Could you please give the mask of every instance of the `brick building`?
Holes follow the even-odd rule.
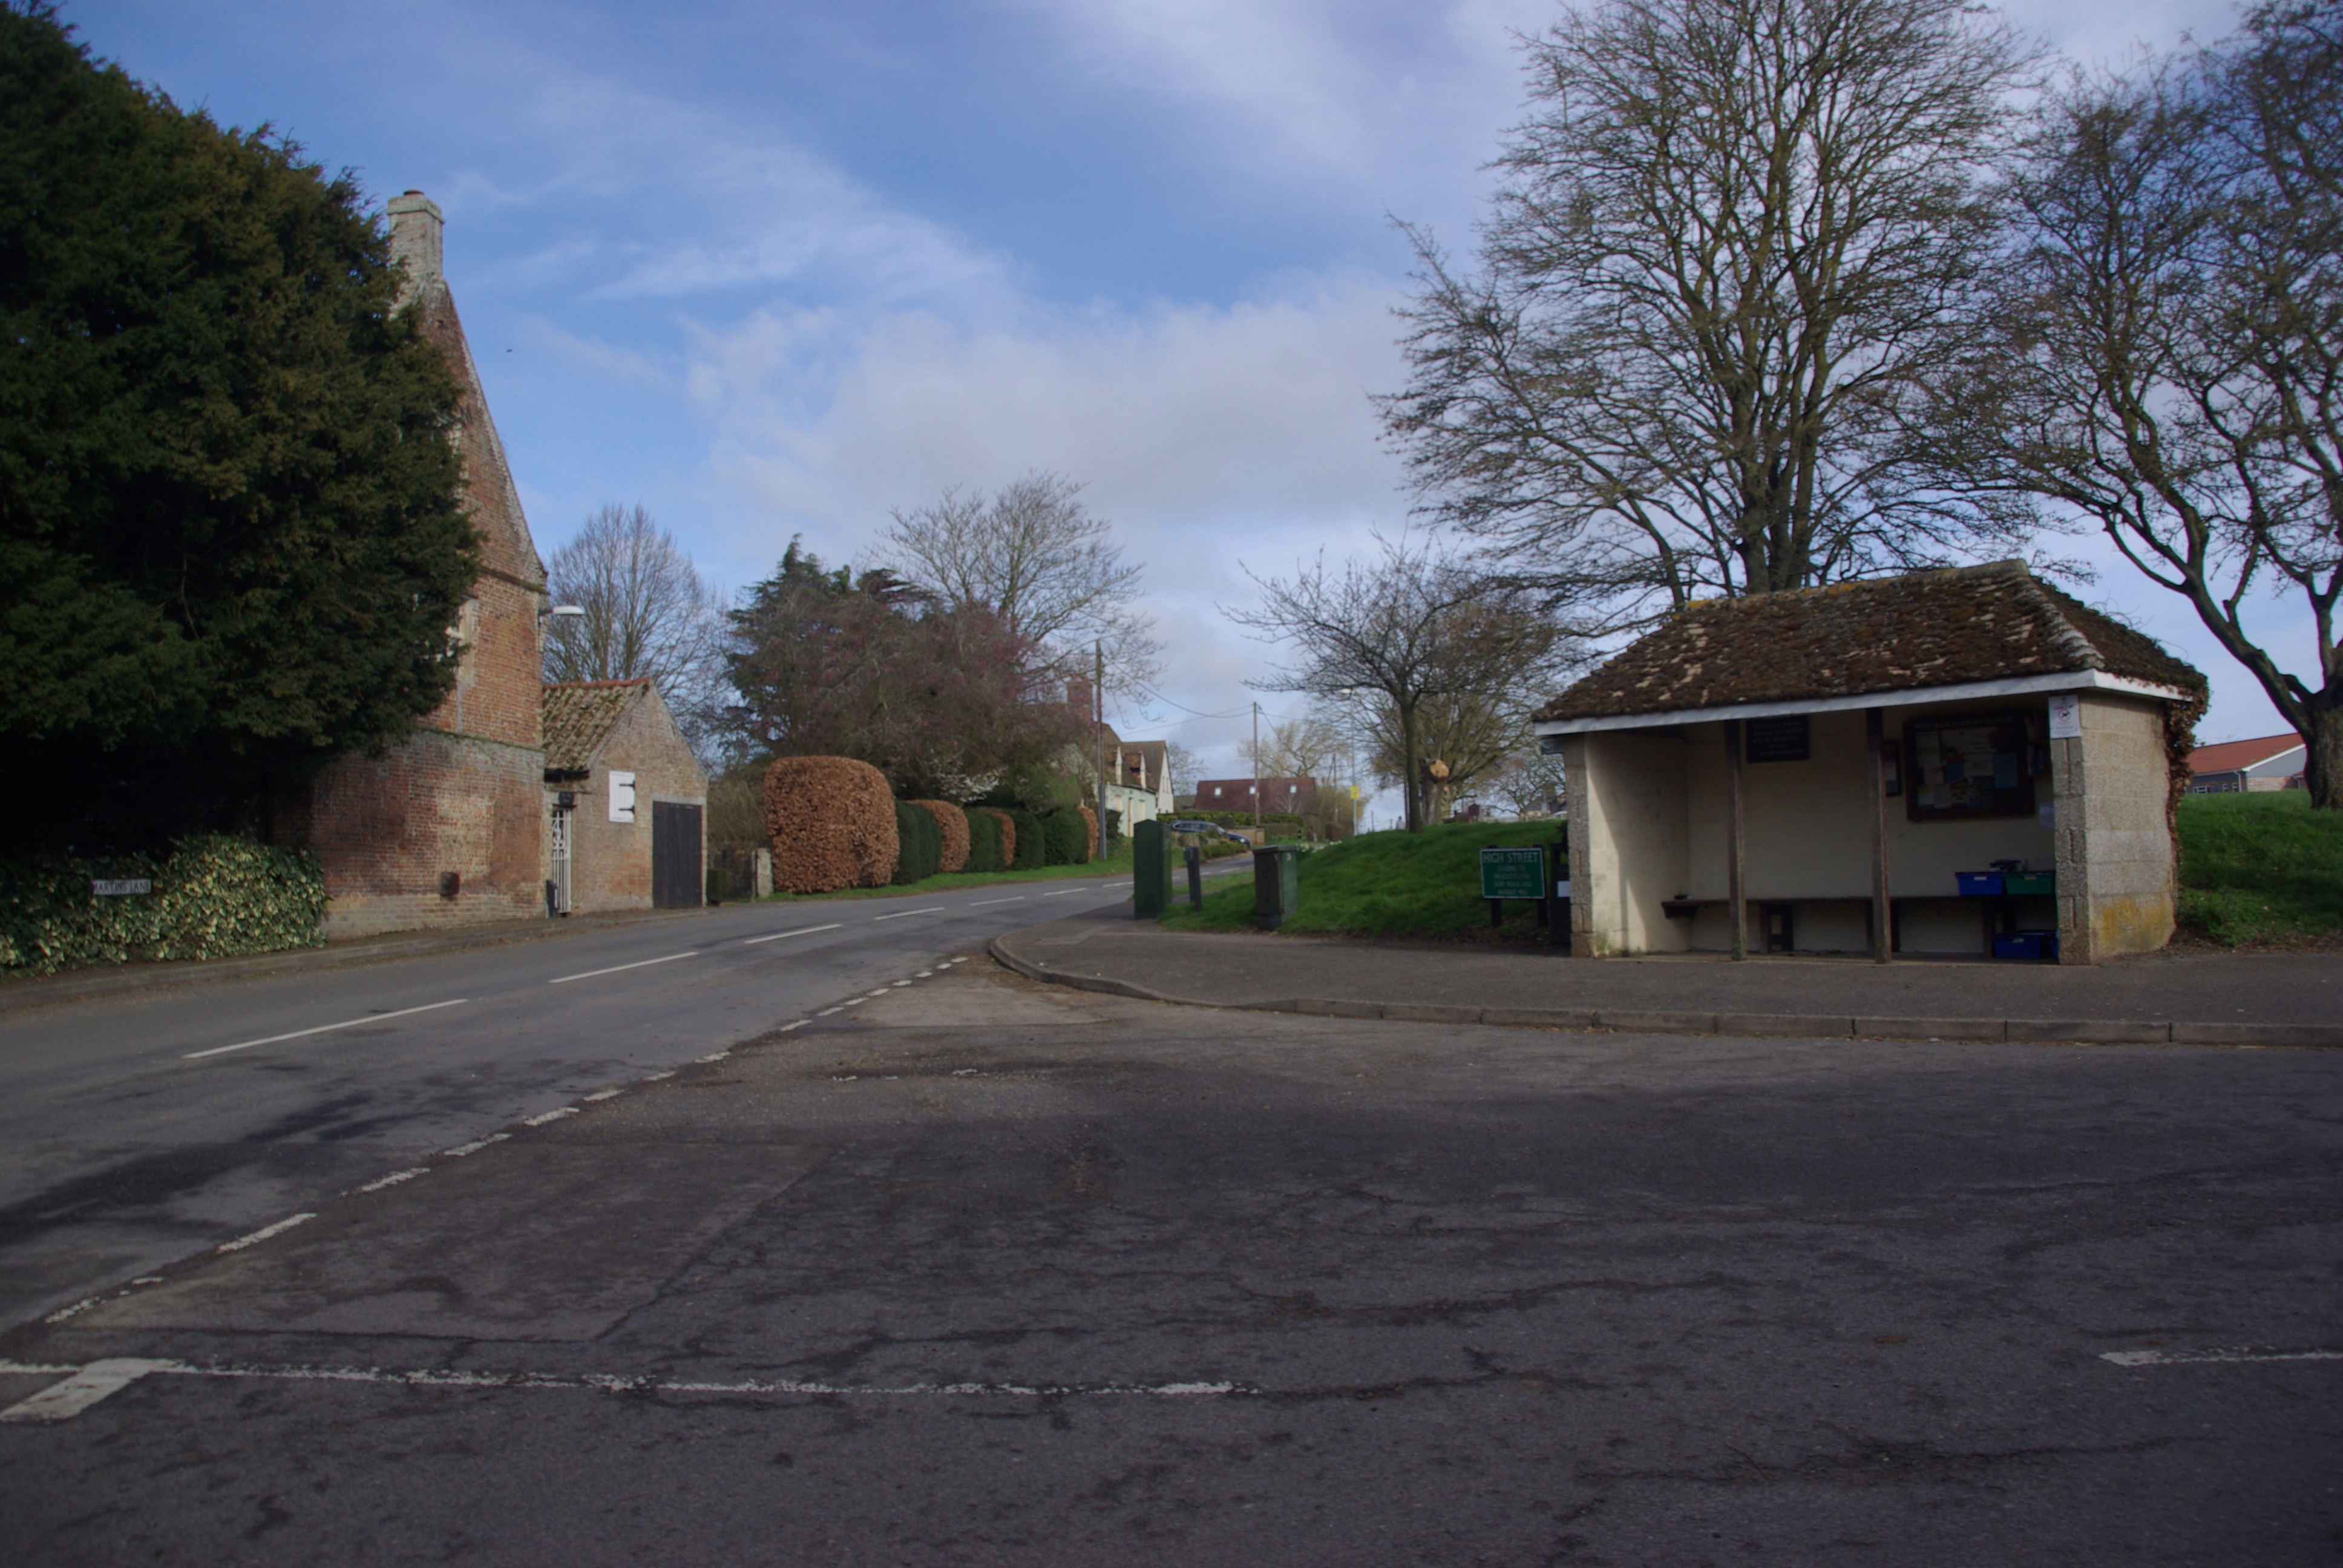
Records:
[[[702,900],[708,779],[651,679],[553,684],[543,688],[542,714],[550,831],[548,874],[563,912],[592,912],[629,909],[697,907]]]
[[[1262,813],[1304,813],[1316,802],[1317,782],[1309,777],[1199,780],[1195,792],[1195,809],[1205,811],[1254,811],[1257,786],[1259,807]]]
[[[463,457],[464,498],[479,532],[482,568],[454,628],[463,648],[456,688],[408,741],[377,759],[353,753],[333,762],[280,816],[280,838],[312,848],[323,862],[330,903],[324,925],[329,937],[543,915],[549,832],[540,726],[543,572],[444,273],[441,210],[413,190],[387,204],[392,253],[407,269],[402,305],[418,314],[424,334],[445,351],[462,387],[456,437]]]

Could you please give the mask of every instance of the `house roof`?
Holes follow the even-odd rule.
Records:
[[[573,770],[585,769],[599,747],[635,704],[652,689],[649,677],[620,681],[549,683],[543,688],[542,705],[543,739],[547,770]]]
[[[2291,751],[2300,751],[2305,744],[2299,735],[2289,731],[2282,735],[2207,745],[2191,751],[2188,760],[2192,776],[2247,769],[2276,759]]]
[[[2201,692],[2205,678],[2144,635],[2036,579],[2020,560],[1697,603],[1635,642],[1550,702],[1534,717],[1544,722],[1648,715],[1930,689],[2026,678],[2095,672],[2157,687]]]

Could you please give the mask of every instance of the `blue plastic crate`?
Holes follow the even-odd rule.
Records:
[[[2039,960],[2056,959],[2057,951],[2057,937],[2053,931],[2025,931],[1995,936],[1993,940],[1994,957],[2003,960]]]
[[[1983,872],[1956,872],[1959,895],[1963,897],[1998,897],[2004,894],[2004,873],[1997,871]]]

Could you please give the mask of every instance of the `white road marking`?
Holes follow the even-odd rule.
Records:
[[[478,1141],[439,1151],[441,1157],[458,1158],[468,1156],[486,1149],[495,1143],[508,1140],[512,1135],[508,1132],[496,1132]]]
[[[883,988],[866,995],[863,1000],[875,1000],[888,995],[890,988]]]
[[[579,1114],[576,1106],[564,1106],[536,1116],[523,1119],[521,1125],[533,1128],[548,1124],[562,1118]]]
[[[816,933],[841,929],[840,923],[832,923],[773,933],[744,940],[740,945],[751,945],[800,935]]]
[[[730,1053],[729,1048],[693,1059],[696,1064],[709,1064],[721,1061],[727,1059]]]
[[[849,1008],[860,1005],[869,999],[864,997],[857,997],[840,1004],[841,1008]]]
[[[1057,1397],[1187,1398],[1241,1396],[1260,1392],[1245,1385],[1215,1382],[1080,1385],[968,1382],[869,1386],[792,1380],[685,1381],[592,1374],[568,1377],[541,1373],[339,1366],[268,1365],[116,1360],[96,1362],[79,1369],[25,1366],[0,1361],[0,1374],[70,1372],[67,1381],[0,1413],[0,1419],[63,1420],[142,1376],[153,1375],[392,1385],[414,1388],[512,1391],[577,1391],[627,1394],[649,1393],[890,1398],[983,1397]],[[85,1379],[114,1381],[56,1415],[15,1415],[16,1412]]]
[[[934,972],[933,970],[922,970],[916,972],[915,978],[930,978]]]
[[[814,1016],[820,1017],[829,1016],[840,1010],[840,1006],[835,1006],[823,1010]]]
[[[641,1081],[649,1082],[664,1080],[674,1076],[674,1070],[667,1070],[645,1075]]]
[[[353,1190],[357,1193],[370,1193],[428,1174],[428,1167],[418,1167],[394,1171],[363,1184]]]
[[[184,1053],[183,1060],[197,1060],[273,1043],[307,1037],[462,1004],[467,999],[455,999],[446,1001],[378,1013],[268,1037]]]
[[[66,1379],[0,1411],[0,1422],[49,1422],[68,1420],[139,1379],[173,1363],[143,1359],[119,1358],[96,1361],[73,1372]]]
[[[804,1027],[809,1020],[805,1019],[799,1019],[780,1027],[777,1032],[788,1032]]]
[[[602,1090],[582,1097],[583,1102],[599,1102],[617,1097],[624,1091],[621,1088],[613,1087]]]
[[[904,980],[894,982],[892,989],[899,989],[910,986],[914,983],[912,980]]]
[[[1027,896],[1020,896],[979,901],[971,904],[970,908],[984,907],[1015,901],[1025,901]]]
[[[2223,1348],[2195,1351],[2166,1351],[2147,1350],[2102,1352],[2100,1359],[2123,1367],[2134,1367],[2216,1363],[2262,1362],[2298,1361],[2343,1361],[2343,1351],[2326,1349],[2294,1351],[2270,1351],[2244,1348]]]
[[[47,1324],[59,1323],[99,1304],[104,1298],[97,1296],[92,1296],[76,1302],[46,1315],[42,1321]]]
[[[227,1253],[249,1248],[290,1230],[317,1217],[315,1212],[297,1213],[266,1225],[249,1234],[220,1245],[216,1250],[219,1253]]]
[[[558,978],[548,980],[547,984],[559,984],[676,960],[699,955],[699,949],[665,956]]]
[[[942,912],[948,908],[942,905],[902,911],[873,918],[875,922],[880,920],[889,920],[932,912]]]
[[[1056,897],[1084,892],[1091,890],[1076,888],[1054,891],[1042,894],[1041,897]]]

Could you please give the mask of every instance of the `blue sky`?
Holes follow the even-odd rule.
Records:
[[[959,4],[556,4],[549,0],[376,0],[363,6],[268,0],[66,0],[61,13],[99,55],[228,124],[274,123],[328,166],[353,167],[377,200],[418,186],[447,210],[447,267],[541,550],[549,554],[600,504],[641,502],[679,536],[706,572],[736,588],[764,574],[794,532],[825,558],[867,561],[890,509],[1046,467],[1077,477],[1137,561],[1175,657],[1165,696],[1205,714],[1242,709],[1272,654],[1225,625],[1213,607],[1250,598],[1239,562],[1274,573],[1322,546],[1336,557],[1404,522],[1408,502],[1367,400],[1402,381],[1391,313],[1409,263],[1387,220],[1396,214],[1467,244],[1498,136],[1521,106],[1511,34],[1554,15],[1553,0],[970,0]],[[2036,3],[2008,14],[2073,57],[2101,62],[2230,26],[2224,0]],[[2179,605],[2114,568],[2084,592],[2156,632],[2215,678],[2210,739],[2283,728]],[[1229,771],[1242,722],[1195,719],[1166,702],[1115,716],[1128,736],[1172,735]],[[2280,648],[2307,665],[2303,630]]]

